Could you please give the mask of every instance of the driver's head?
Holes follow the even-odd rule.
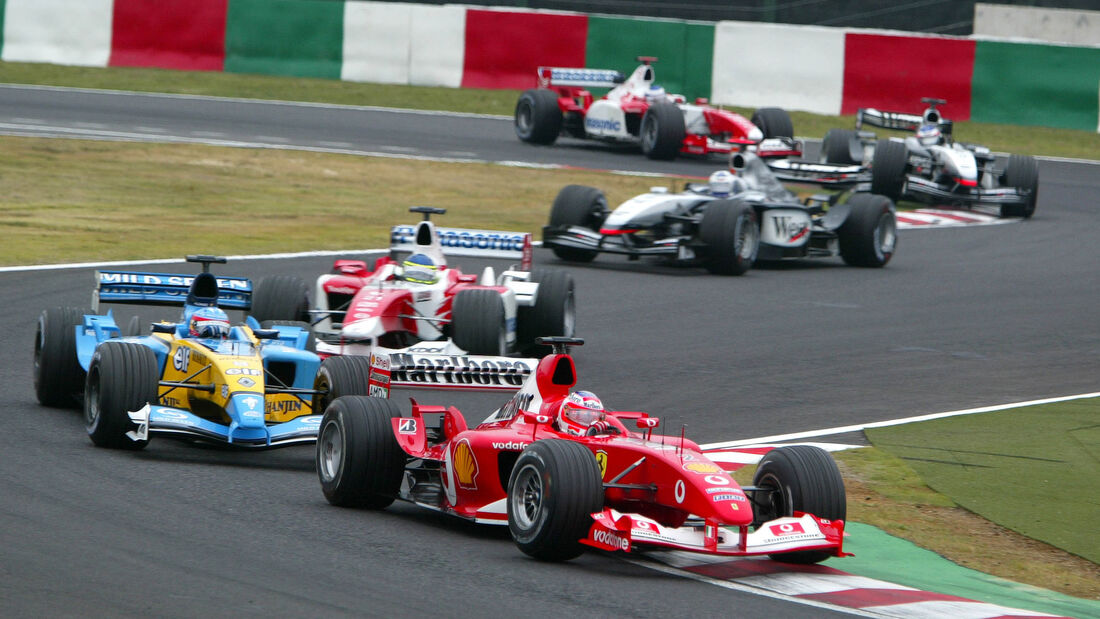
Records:
[[[942,140],[942,134],[938,126],[934,124],[925,124],[918,128],[916,138],[921,145],[927,146],[939,144]]]
[[[651,85],[647,90],[645,94],[646,101],[651,103],[663,101],[667,100],[666,92],[663,87],[656,85]]]
[[[713,173],[709,178],[708,182],[711,195],[720,198],[725,198],[733,194],[736,179],[735,175],[726,170],[720,170]]]
[[[558,417],[558,425],[559,429],[570,434],[583,435],[592,424],[605,418],[606,413],[601,401],[595,394],[587,391],[577,391],[570,394],[561,405]]]
[[[204,307],[193,311],[189,323],[189,332],[193,337],[223,339],[227,337],[230,329],[230,325],[227,314],[218,307]]]
[[[402,268],[402,277],[407,281],[424,284],[433,284],[437,282],[439,278],[439,274],[438,267],[430,257],[424,254],[418,253],[409,256],[404,262]]]

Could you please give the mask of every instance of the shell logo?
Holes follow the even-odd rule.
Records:
[[[703,474],[718,473],[724,473],[724,470],[718,466],[710,462],[692,461],[694,462],[687,462],[682,465],[684,469],[697,473]]]
[[[475,456],[468,440],[462,439],[454,447],[452,463],[454,472],[459,486],[466,489],[476,489],[476,485],[475,480],[478,473],[478,468]]]

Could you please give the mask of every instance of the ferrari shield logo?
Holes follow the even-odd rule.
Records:
[[[600,450],[596,452],[595,456],[601,472],[601,478],[605,477],[606,475],[608,463],[608,455],[606,451]]]

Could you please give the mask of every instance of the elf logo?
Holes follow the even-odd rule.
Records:
[[[625,551],[629,551],[630,543],[628,539],[620,536],[608,531],[604,531],[600,530],[595,532],[593,536],[594,541],[603,545]]]

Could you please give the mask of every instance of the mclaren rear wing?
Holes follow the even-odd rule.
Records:
[[[873,108],[859,108],[856,115],[856,130],[861,129],[863,125],[906,131],[915,131],[924,121],[922,115],[881,111]]]
[[[480,391],[519,390],[538,367],[539,359],[470,355],[448,343],[426,342],[403,349],[389,349],[375,346],[370,355],[369,395],[376,397],[389,397],[391,388],[475,390]]]
[[[844,188],[849,187],[870,181],[870,174],[866,167],[856,164],[833,164],[787,159],[770,159],[766,161],[768,167],[778,179],[787,182],[811,183],[831,187]]]

